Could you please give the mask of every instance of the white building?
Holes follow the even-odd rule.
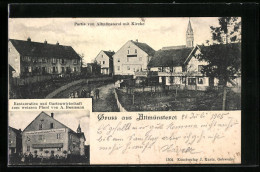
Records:
[[[114,75],[133,75],[137,71],[145,71],[147,70],[147,66],[151,58],[154,54],[155,50],[145,43],[138,42],[138,40],[134,41],[131,40],[127,42],[113,55],[114,71]]]
[[[101,50],[97,56],[96,56],[95,60],[100,64],[101,68],[101,74],[106,75],[111,75],[113,72],[113,55],[116,53],[113,51],[107,51]]]

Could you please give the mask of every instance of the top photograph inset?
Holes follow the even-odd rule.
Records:
[[[8,29],[9,95],[9,99],[82,98],[92,98],[93,105],[92,112],[158,111],[241,110],[241,17],[168,17],[166,18],[25,18],[9,18]]]

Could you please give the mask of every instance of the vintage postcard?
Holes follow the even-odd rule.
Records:
[[[76,164],[80,165],[121,164],[241,164],[241,34],[242,30],[241,17],[146,17],[142,18],[8,18],[9,103],[9,165],[24,165]],[[19,144],[13,144],[12,140],[15,136],[19,140]],[[70,133],[79,141],[70,140]],[[73,105],[73,101],[82,103]],[[58,109],[53,108],[57,102]],[[62,103],[70,104],[63,107]],[[38,125],[44,124],[43,129]]]

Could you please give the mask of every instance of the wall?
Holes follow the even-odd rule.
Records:
[[[129,40],[125,45],[124,45],[117,51],[113,57],[114,69],[114,75],[134,75],[134,71],[141,70],[146,70],[147,68],[148,61],[148,57],[147,53],[146,53]],[[128,53],[128,49],[129,51],[129,55],[137,55],[137,57],[127,57]],[[137,51],[137,53],[135,53],[135,48]],[[118,70],[118,65],[120,68],[120,70]]]
[[[101,73],[103,74],[107,74],[107,76],[110,72],[110,68],[109,70],[110,64],[109,64],[110,62],[109,57],[102,51],[97,55],[96,60],[101,66]],[[103,71],[102,68],[108,68],[108,73],[104,73],[104,69]]]
[[[47,156],[48,158],[51,154],[51,151],[54,151],[54,155],[59,154],[57,155],[64,156],[63,152],[64,150],[68,150],[68,130],[67,128],[63,128],[66,130],[64,132],[60,131],[58,131],[54,133],[41,133],[33,135],[29,134],[27,133],[29,132],[23,132],[22,136],[23,144],[23,153],[29,154],[31,152],[34,156],[34,151],[37,150],[37,155],[41,155],[45,157]],[[42,152],[40,149],[41,148],[33,148],[33,144],[49,144],[52,143],[63,143],[63,148],[59,151],[58,152],[57,148],[43,148]],[[39,140],[40,135],[44,136],[43,137],[43,140]],[[58,140],[57,138],[57,134],[60,134],[61,136]],[[30,146],[30,151],[27,151],[27,146]],[[45,152],[47,149],[49,152],[47,155]]]
[[[11,42],[9,40],[8,45],[8,62],[15,70],[14,74],[13,72],[13,77],[20,77],[20,71],[21,73],[20,64],[20,55]]]
[[[201,65],[208,65],[208,63],[204,61],[200,61],[196,58],[195,58],[193,55],[187,65],[187,72],[194,72],[192,73],[196,72],[200,72],[198,70],[198,66]],[[199,50],[198,50],[195,52],[195,56],[199,54],[200,54]]]

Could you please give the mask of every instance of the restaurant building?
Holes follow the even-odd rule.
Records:
[[[67,156],[68,154],[84,156],[85,154],[84,146],[86,140],[84,134],[81,130],[80,125],[78,126],[77,133],[65,125],[55,119],[53,112],[50,116],[44,112],[41,112],[24,130],[22,133],[22,141],[23,153],[28,154],[30,153],[40,155],[44,157],[49,157],[52,155]]]

